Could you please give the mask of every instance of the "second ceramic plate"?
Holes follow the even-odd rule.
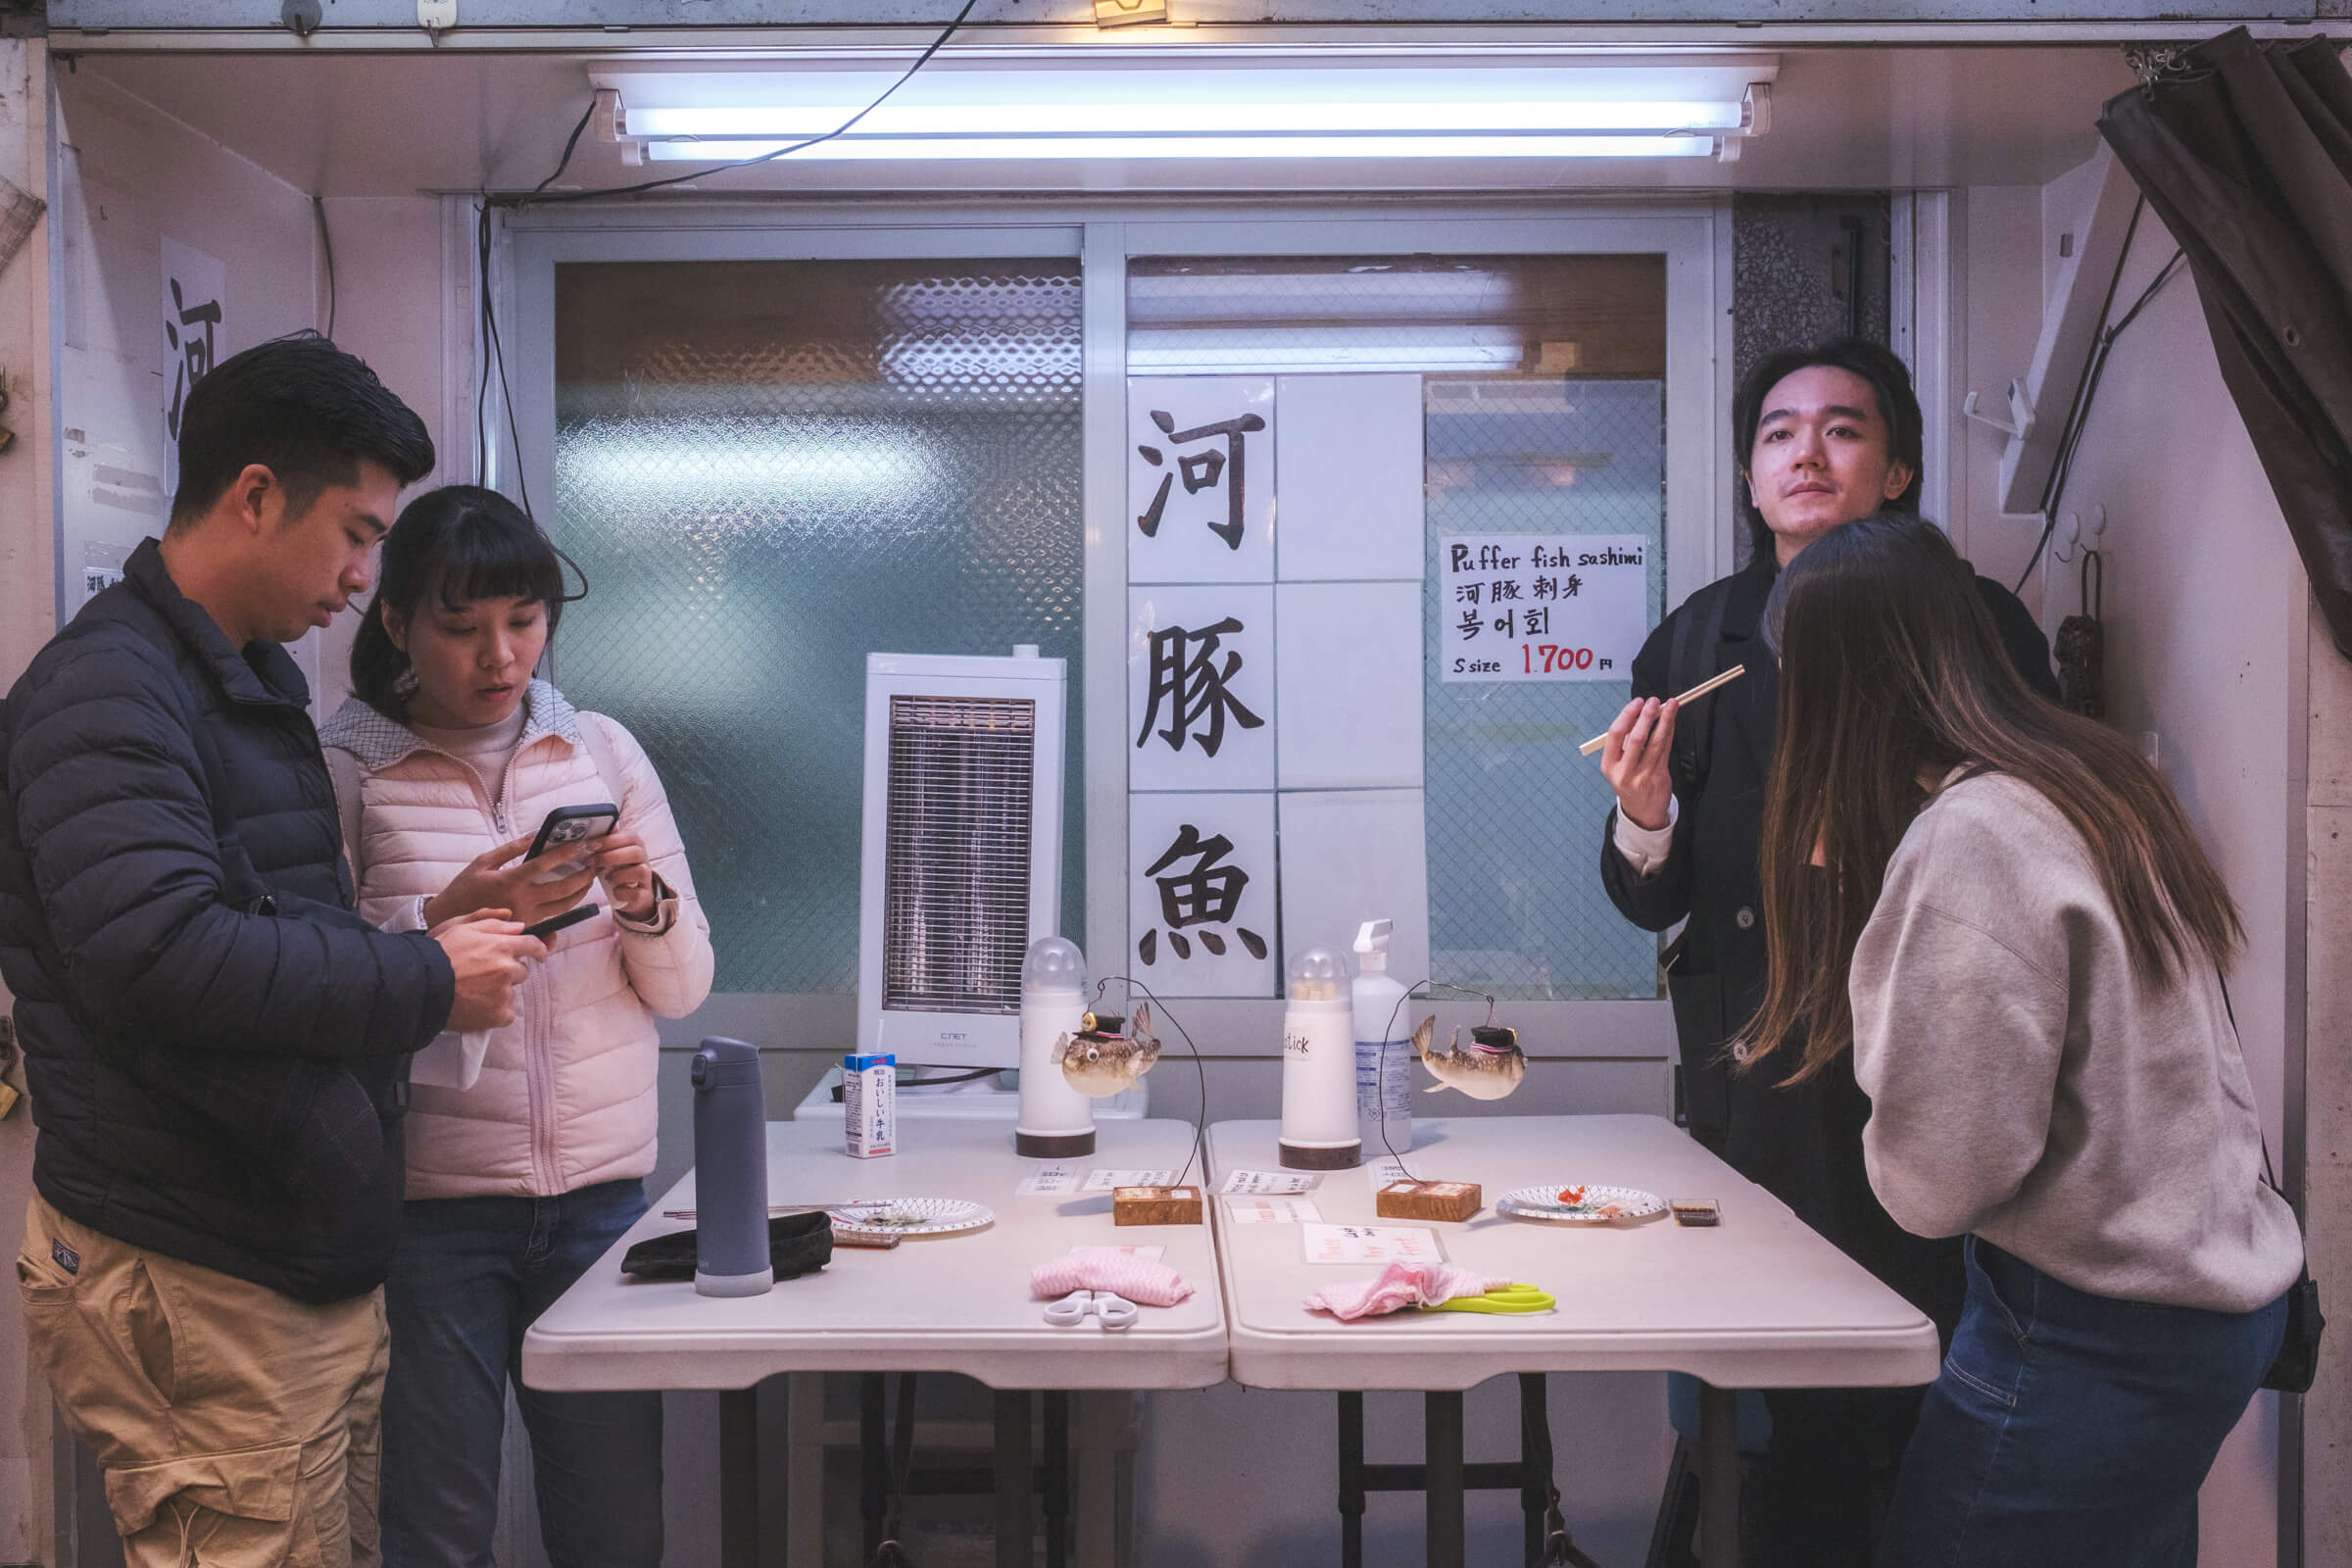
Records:
[[[1607,1185],[1558,1184],[1520,1188],[1503,1196],[1495,1204],[1497,1211],[1523,1218],[1565,1223],[1600,1224],[1642,1219],[1667,1211],[1666,1200],[1646,1191]]]

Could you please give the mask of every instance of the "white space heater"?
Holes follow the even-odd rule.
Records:
[[[1029,942],[1058,932],[1066,709],[1066,662],[1021,645],[1010,658],[871,654],[867,658],[860,905],[858,1050],[896,1054],[902,1064],[1018,1067],[1020,973]]]

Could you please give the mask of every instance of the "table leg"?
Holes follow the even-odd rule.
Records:
[[[1044,1428],[1043,1437],[1044,1503],[1047,1568],[1066,1568],[1069,1503],[1070,1419],[1070,1394],[1057,1391],[1043,1395]]]
[[[1463,1422],[1463,1395],[1458,1392],[1434,1392],[1425,1394],[1426,1528],[1425,1560],[1430,1568],[1463,1568],[1465,1549]]]
[[[1548,1431],[1546,1377],[1540,1373],[1523,1373],[1518,1376],[1521,1422],[1521,1504],[1523,1516],[1523,1542],[1525,1560],[1531,1564],[1539,1562],[1544,1545],[1544,1519],[1550,1476],[1548,1451],[1539,1456],[1538,1431]]]
[[[1700,1491],[1699,1556],[1701,1568],[1739,1568],[1739,1499],[1740,1480],[1736,1393],[1701,1382],[1699,1401],[1699,1487]]]
[[[1033,1544],[1032,1508],[1034,1481],[1031,1452],[1031,1396],[1027,1391],[998,1391],[995,1395],[995,1432],[996,1557],[998,1568],[1031,1568]]]
[[[885,1422],[886,1391],[884,1373],[858,1373],[860,1484],[859,1501],[864,1558],[871,1559],[881,1544],[889,1485],[889,1468]]]
[[[1338,1444],[1340,1478],[1339,1505],[1342,1518],[1342,1568],[1362,1568],[1362,1528],[1366,1502],[1363,1482],[1363,1394],[1344,1391],[1338,1395]]]
[[[722,1568],[760,1568],[760,1468],[758,1450],[758,1388],[757,1384],[748,1389],[719,1392],[719,1555]]]

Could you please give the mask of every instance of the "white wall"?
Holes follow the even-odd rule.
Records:
[[[2299,711],[2307,584],[2276,502],[2219,372],[2192,281],[2183,270],[2115,343],[2060,511],[2105,508],[2108,720],[2129,734],[2155,733],[2161,767],[2238,899],[2249,939],[2231,977],[2232,1000],[2271,1142],[2278,1147],[2285,1088],[2281,1043],[2289,1016],[2290,922],[2302,922],[2289,823],[2303,810]],[[2091,191],[2078,171],[2041,190],[2019,186],[1968,193],[1970,307],[1969,380],[1990,403],[2031,359],[2060,232],[2079,230]],[[2203,1562],[2214,1568],[2278,1562],[2276,1396],[2262,1395],[2225,1449],[2203,1493]],[[2014,583],[2039,528],[1996,512],[2001,436],[1979,426],[1968,434],[1969,551],[1982,569]],[[2172,256],[2174,245],[2152,214],[2143,218],[2117,293],[2119,315]],[[2044,559],[2027,598],[2047,631],[2079,608],[2078,565]]]
[[[11,400],[0,421],[16,438],[0,459],[0,691],[10,687],[53,629],[54,481],[49,296],[51,224],[46,218],[0,276],[0,380]],[[46,1559],[52,1535],[51,1410],[45,1388],[26,1351],[20,1299],[14,1292],[0,1293],[0,1560]],[[0,176],[36,196],[46,191],[48,114],[45,51],[37,42],[0,42]],[[0,1217],[20,1213],[30,1193],[32,1119],[22,1107],[0,1122]],[[4,1073],[10,1088],[23,1090],[21,1066]],[[0,987],[0,1015],[14,1004]],[[14,1218],[0,1218],[0,1237],[6,1237]]]

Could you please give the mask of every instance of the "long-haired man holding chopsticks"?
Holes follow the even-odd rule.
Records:
[[[1747,567],[1699,590],[1656,627],[1632,666],[1632,699],[1610,728],[1601,762],[1617,800],[1604,830],[1600,872],[1611,901],[1631,922],[1656,932],[1688,920],[1666,960],[1681,1054],[1681,1100],[1693,1135],[1934,1318],[1947,1340],[1962,1303],[1963,1272],[1958,1241],[1925,1241],[1902,1232],[1874,1198],[1863,1167],[1861,1132],[1870,1108],[1846,1062],[1795,1085],[1785,1082],[1800,1052],[1777,1051],[1748,1072],[1724,1060],[1724,1047],[1760,1003],[1767,964],[1758,887],[1759,837],[1777,705],[1777,666],[1759,634],[1766,602],[1782,568],[1829,530],[1881,512],[1917,513],[1922,443],[1920,410],[1903,364],[1883,346],[1851,339],[1768,355],[1740,384],[1732,412],[1742,514],[1754,553]],[[1798,1390],[1768,1393],[1774,1428],[1760,1506],[1772,1563],[1819,1568],[1869,1564],[1875,1524],[1919,1407],[1920,1390]],[[1977,579],[2011,658],[2032,685],[2055,700],[2046,639],[2013,594],[1982,576]],[[1694,702],[1687,718],[1668,698],[1738,664],[1746,675]]]

